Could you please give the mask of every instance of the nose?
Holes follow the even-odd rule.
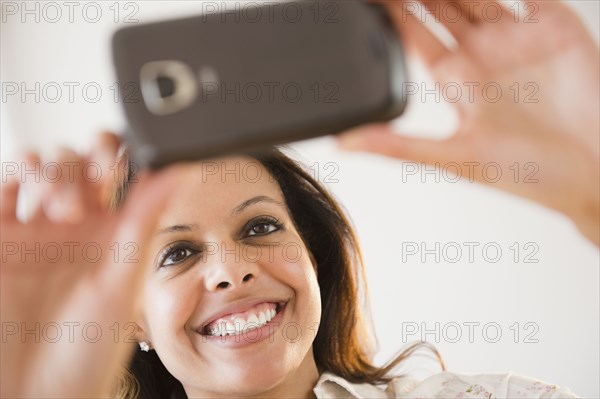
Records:
[[[205,269],[204,279],[207,290],[212,292],[221,290],[238,288],[244,285],[249,285],[255,280],[259,273],[259,268],[256,263],[246,259],[239,254],[227,253],[223,256],[219,253],[209,256],[213,259],[209,259]]]

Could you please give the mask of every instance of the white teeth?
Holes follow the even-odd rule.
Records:
[[[243,332],[245,327],[246,327],[246,321],[242,318],[236,318],[234,322],[235,328],[235,334]]]
[[[254,327],[259,325],[259,321],[258,317],[254,314],[250,314],[250,315],[247,320],[246,324],[250,326]]]
[[[247,331],[262,327],[274,318],[277,313],[274,308],[267,308],[264,310],[257,313],[248,312],[247,321],[242,317],[235,317],[234,321],[223,319],[217,320],[215,323],[208,327],[206,331],[207,335],[220,336],[241,334]]]
[[[227,322],[226,325],[226,330],[227,334],[231,335],[235,333],[235,329],[234,325],[230,322]]]
[[[259,325],[262,325],[266,323],[267,321],[266,317],[264,312],[261,311],[259,314],[258,320]]]

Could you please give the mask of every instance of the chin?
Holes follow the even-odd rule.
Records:
[[[266,364],[256,365],[252,364],[240,365],[236,367],[226,366],[227,372],[224,379],[221,379],[219,386],[226,387],[227,392],[223,393],[233,396],[254,396],[269,391],[282,383],[291,374],[290,370],[287,370],[275,361],[270,364]]]

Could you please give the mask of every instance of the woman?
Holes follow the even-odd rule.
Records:
[[[360,313],[359,289],[363,275],[361,259],[354,233],[335,200],[303,169],[276,148],[251,157],[230,157],[196,164],[186,172],[185,187],[180,188],[161,217],[157,237],[152,244],[153,264],[146,278],[141,322],[137,336],[142,348],[133,361],[135,380],[122,393],[134,391],[139,384],[144,397],[170,397],[174,391],[190,397],[232,397],[254,395],[270,397],[308,397],[320,375],[325,371],[358,383],[378,383],[388,381],[384,376],[391,367],[379,369],[369,361],[368,338]]]
[[[44,187],[41,204],[28,223],[20,223],[15,216],[19,182],[8,182],[2,189],[2,235],[19,246],[3,246],[2,285],[2,322],[8,327],[22,323],[69,326],[79,334],[38,342],[33,339],[10,340],[2,346],[2,396],[106,397],[130,356],[131,341],[139,340],[178,381],[189,396],[332,397],[541,397],[574,397],[568,390],[519,376],[441,373],[419,383],[403,378],[392,379],[385,393],[372,385],[385,381],[386,372],[370,365],[367,350],[360,347],[360,313],[353,305],[360,276],[359,269],[343,269],[350,265],[359,266],[359,251],[343,215],[328,195],[304,180],[313,202],[304,202],[276,170],[291,164],[282,159],[269,163],[269,158],[238,157],[215,160],[223,167],[254,164],[261,173],[259,180],[234,182],[207,177],[201,164],[174,166],[156,175],[141,174],[118,213],[106,211],[103,200],[114,181],[109,173],[100,181],[69,180],[67,173]],[[539,184],[527,185],[504,181],[495,186],[537,201],[570,216],[584,235],[597,244],[599,207],[598,188],[598,49],[574,14],[556,2],[532,2],[538,6],[538,24],[514,23],[511,16],[492,24],[475,17],[458,21],[447,21],[434,0],[425,2],[458,40],[458,49],[448,50],[396,1],[386,4],[411,49],[421,55],[438,81],[498,82],[502,85],[518,81],[537,81],[544,99],[533,105],[504,99],[494,104],[480,99],[456,103],[462,120],[457,136],[443,143],[392,136],[387,126],[370,126],[342,137],[341,145],[429,163],[496,161],[504,167],[525,159],[541,166]],[[109,170],[119,144],[110,136],[105,136],[86,160],[65,149],[59,161],[75,163],[75,177],[92,161]],[[234,323],[239,313],[259,304],[243,317],[274,318],[261,329],[263,340],[257,340],[249,327],[237,343]],[[304,224],[304,212],[320,212],[321,228],[314,233]],[[326,275],[330,262],[339,262],[340,279]],[[346,325],[328,327],[329,314]],[[233,336],[216,336],[232,331],[225,316],[232,315]],[[144,383],[143,369],[135,363],[133,369]],[[324,234],[322,239],[311,243],[312,234]],[[326,290],[351,296],[338,299]],[[58,252],[56,242],[71,250]],[[333,246],[341,249],[322,258]]]

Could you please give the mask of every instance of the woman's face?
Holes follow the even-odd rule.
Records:
[[[193,164],[189,169],[185,185],[177,191],[160,221],[151,249],[155,256],[147,277],[141,322],[141,338],[149,341],[168,370],[184,385],[188,396],[249,395],[280,391],[284,387],[297,385],[301,379],[318,378],[312,351],[312,345],[321,315],[320,293],[313,264],[308,250],[295,227],[279,185],[259,162],[250,158],[238,157]]]

